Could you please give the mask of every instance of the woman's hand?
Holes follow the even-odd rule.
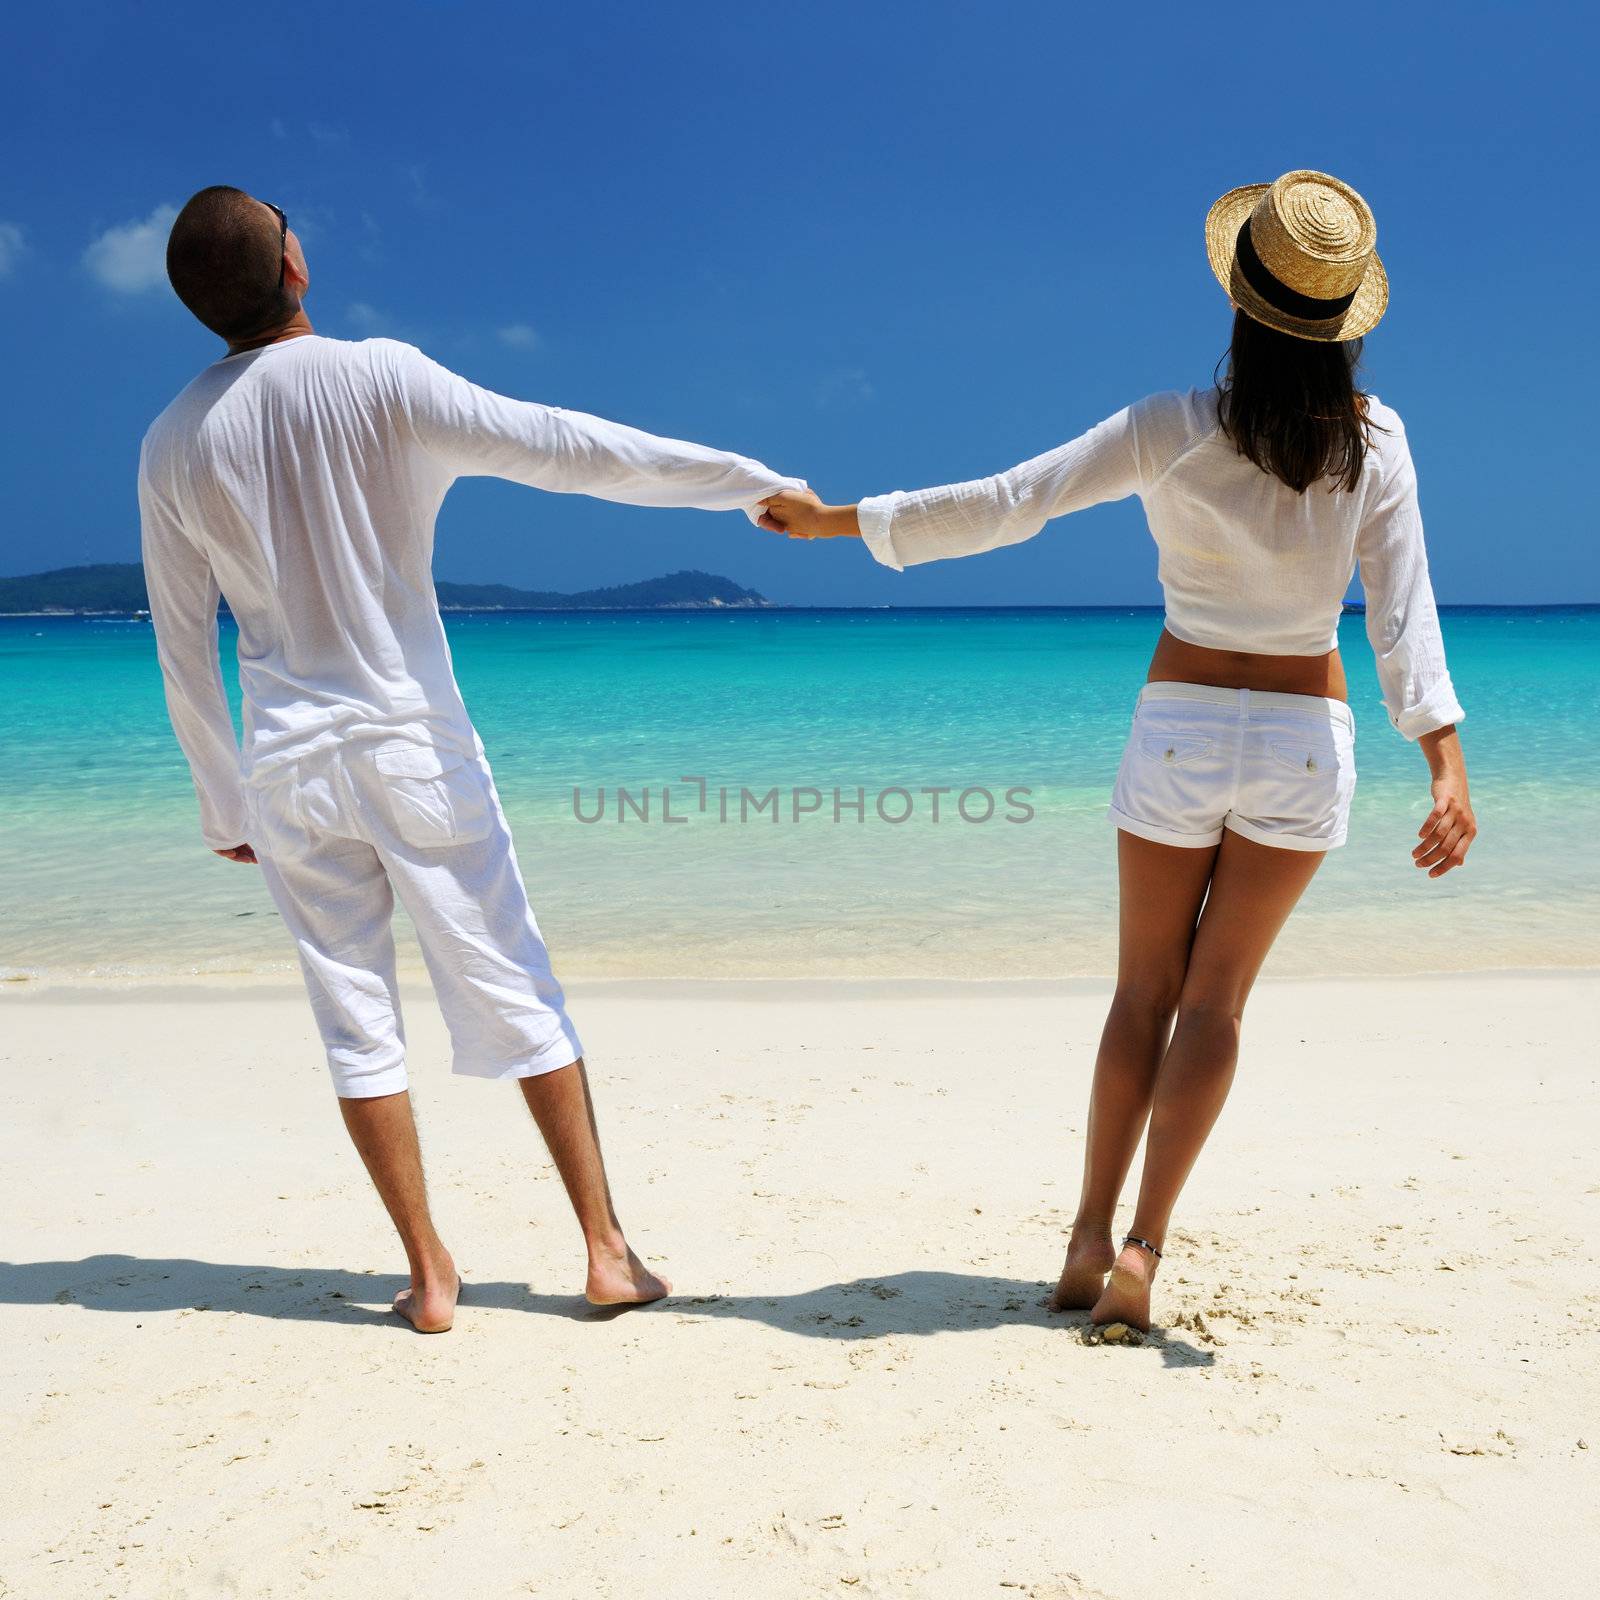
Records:
[[[827,506],[809,489],[802,491],[781,491],[761,502],[763,513],[759,520],[760,526],[793,538],[860,537],[855,505]]]
[[[1411,851],[1415,866],[1428,869],[1429,878],[1437,878],[1462,864],[1478,831],[1470,800],[1465,764],[1454,724],[1443,728],[1422,736],[1419,741],[1432,771],[1433,808],[1419,830],[1419,844]]]

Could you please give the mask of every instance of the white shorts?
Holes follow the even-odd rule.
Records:
[[[250,835],[270,892],[294,940],[338,1096],[362,1099],[400,1092],[408,1085],[391,922],[396,892],[413,922],[451,1038],[455,1073],[497,1079],[529,1077],[574,1063],[582,1053],[521,879],[508,827],[485,759],[431,746],[393,740],[333,747],[286,764],[245,784]]]
[[[1179,683],[1146,683],[1138,698],[1132,728],[1117,777],[1109,817],[1118,828],[1159,843],[1201,848],[1219,843],[1225,828],[1264,846],[1322,852],[1344,844],[1355,783],[1353,716],[1345,702],[1328,698]]]

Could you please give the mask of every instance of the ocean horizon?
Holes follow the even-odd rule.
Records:
[[[450,610],[445,621],[458,676],[488,753],[539,918],[563,977],[1060,977],[1110,974],[1115,964],[1114,840],[1104,807],[1159,621],[1160,606],[770,607],[658,610]],[[1329,855],[1266,970],[1292,975],[1582,967],[1600,964],[1600,882],[1591,852],[1561,848],[1600,829],[1591,753],[1564,730],[1596,709],[1600,605],[1441,607],[1481,832],[1467,869],[1430,882],[1408,857],[1428,801],[1426,763],[1387,723],[1359,614],[1340,626],[1357,726],[1358,783],[1348,847]],[[7,675],[0,730],[12,758],[0,859],[10,908],[0,935],[0,972],[14,981],[156,981],[197,974],[293,975],[294,954],[257,873],[211,856],[200,839],[188,773],[167,724],[150,625],[126,614],[0,616],[0,657]],[[223,668],[237,710],[233,625],[223,621]],[[420,974],[420,956],[401,918],[401,966]]]
[[[750,611],[829,614],[899,612],[940,612],[952,614],[997,613],[1124,614],[1134,616],[1163,617],[1165,607],[1158,602],[1067,605],[1056,604],[990,603],[967,605],[932,604],[816,605],[773,601],[762,595],[760,605],[750,606],[714,602],[668,603],[645,606],[563,605],[559,606],[439,605],[440,614],[453,616],[556,615],[654,615],[693,613],[717,614]],[[1479,602],[1436,603],[1441,619],[1457,613],[1531,614],[1600,613],[1600,601],[1501,603]],[[149,621],[147,607],[51,607],[33,610],[0,610],[0,620],[45,618],[59,620],[104,618]],[[1365,614],[1365,603],[1345,601],[1341,609],[1344,616]],[[232,616],[224,599],[219,608],[219,617],[225,622]]]

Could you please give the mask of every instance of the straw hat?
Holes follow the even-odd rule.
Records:
[[[1284,174],[1271,184],[1248,185],[1228,191],[1211,206],[1206,222],[1206,247],[1213,272],[1238,307],[1255,320],[1295,337],[1321,341],[1344,341],[1359,338],[1378,323],[1388,304],[1387,276],[1375,251],[1376,225],[1370,207],[1356,191],[1328,174],[1302,169]]]

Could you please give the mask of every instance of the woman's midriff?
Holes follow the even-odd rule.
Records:
[[[1211,686],[1348,699],[1343,664],[1337,649],[1315,656],[1280,656],[1214,649],[1186,643],[1163,629],[1146,677],[1148,682],[1189,682]]]

